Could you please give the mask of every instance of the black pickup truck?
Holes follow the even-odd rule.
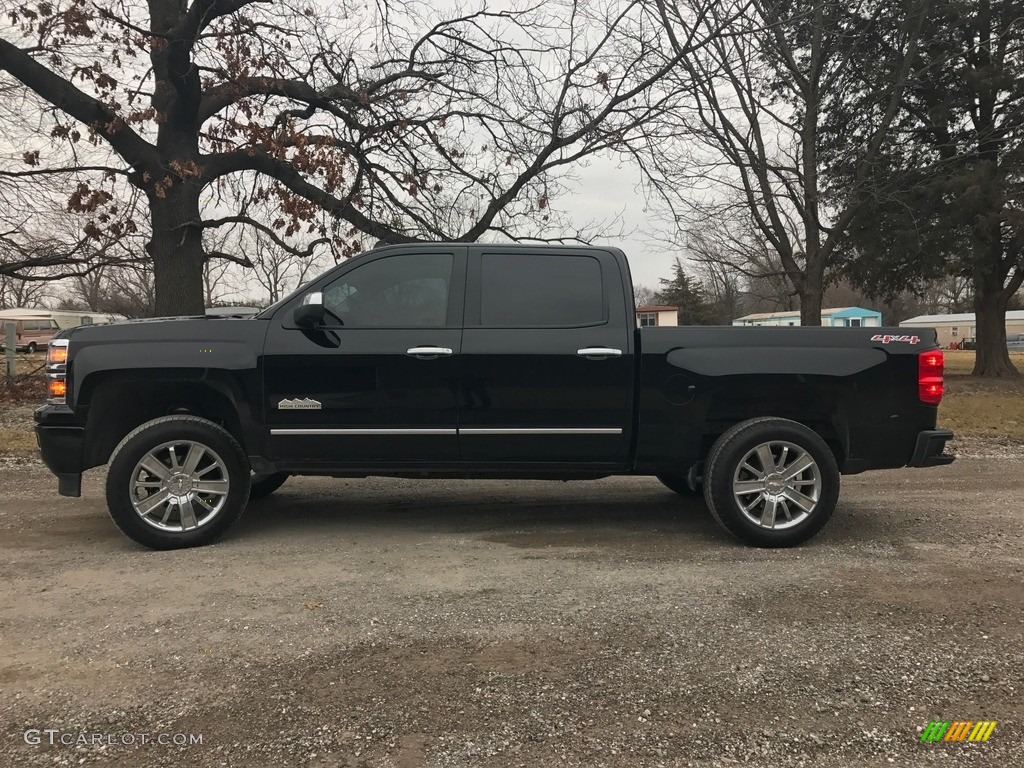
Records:
[[[160,550],[205,544],[230,528],[250,500],[274,492],[289,475],[585,479],[621,474],[654,475],[677,494],[702,494],[715,517],[729,532],[752,545],[785,547],[805,541],[824,526],[837,504],[841,472],[950,463],[943,446],[953,433],[935,427],[942,392],[943,359],[931,330],[852,328],[637,327],[628,263],[615,248],[464,244],[419,244],[380,247],[340,265],[252,318],[174,318],[82,327],[60,333],[51,343],[47,369],[52,399],[35,413],[40,450],[63,495],[79,496],[83,470],[107,463],[106,498],[114,522],[135,541]]]

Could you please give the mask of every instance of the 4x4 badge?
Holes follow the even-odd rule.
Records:
[[[920,342],[920,337],[913,335],[904,335],[896,336],[887,334],[883,335],[879,334],[871,337],[871,341],[875,342],[879,342],[883,344],[888,344],[891,342],[903,342],[911,344],[916,344]]]
[[[322,406],[321,402],[313,399],[307,398],[299,399],[287,399],[281,400],[276,407],[281,410],[320,410]]]

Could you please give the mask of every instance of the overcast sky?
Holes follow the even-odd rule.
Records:
[[[626,233],[625,237],[607,237],[596,240],[595,245],[610,245],[620,247],[627,254],[634,283],[657,288],[659,279],[671,277],[671,267],[675,257],[684,255],[667,245],[655,242],[657,233],[668,228],[663,214],[656,210],[648,211],[641,184],[641,174],[636,167],[620,163],[613,159],[598,156],[586,167],[573,169],[573,176],[580,180],[574,194],[565,196],[556,202],[557,206],[568,213],[576,223],[581,225],[599,219],[611,222],[619,216],[623,226],[612,225],[611,230],[616,233],[620,229]]]

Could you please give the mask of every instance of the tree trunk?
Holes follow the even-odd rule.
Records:
[[[975,280],[975,290],[976,360],[972,375],[987,377],[1017,377],[1019,373],[1010,360],[1007,348],[1006,339],[1005,317],[1009,298],[1003,286],[990,279]]]
[[[153,235],[146,247],[153,261],[155,292],[155,316],[200,315],[204,313],[204,294],[203,269],[205,254],[202,243],[201,228],[192,225],[200,220],[198,191],[193,184],[176,181],[166,192],[166,197],[150,197]]]
[[[801,283],[799,290],[801,326],[820,327],[823,298],[823,280],[813,275],[808,275]]]

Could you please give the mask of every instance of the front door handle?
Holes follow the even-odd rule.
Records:
[[[440,356],[448,356],[453,354],[453,350],[450,348],[430,346],[420,346],[411,348],[406,351],[408,355],[424,359],[433,358]]]
[[[589,347],[577,350],[577,355],[583,357],[590,359],[605,359],[609,357],[618,357],[622,355],[622,350],[614,348],[600,347]]]

